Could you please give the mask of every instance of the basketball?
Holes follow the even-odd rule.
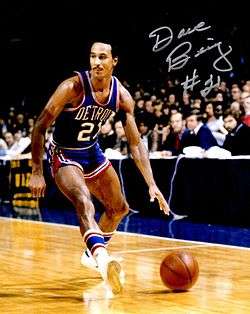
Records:
[[[163,282],[165,286],[173,290],[180,290],[184,291],[190,289],[196,282],[198,278],[199,272],[199,267],[198,263],[196,259],[190,252],[184,251],[174,251],[166,256],[162,261],[160,267],[160,275]]]

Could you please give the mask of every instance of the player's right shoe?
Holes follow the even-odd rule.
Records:
[[[109,286],[114,294],[117,294],[121,292],[123,288],[123,285],[125,281],[125,275],[119,262],[118,263],[118,258],[114,258],[110,256],[107,256],[101,259],[101,264],[99,261],[99,267],[96,261],[90,253],[88,249],[85,249],[81,257],[81,264],[86,267],[96,271],[99,272],[103,279]]]
[[[115,260],[112,260],[108,263],[107,268],[107,280],[114,294],[118,294],[122,292],[123,287],[122,278],[122,270],[121,266],[119,262]]]
[[[118,294],[122,292],[124,280],[124,274],[121,267],[120,263],[116,260],[111,257],[108,257],[108,259],[104,260],[100,263],[98,268],[103,279],[109,286],[114,294]]]

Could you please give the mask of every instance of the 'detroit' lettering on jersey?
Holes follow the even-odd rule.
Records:
[[[101,127],[112,114],[117,112],[119,105],[119,100],[118,81],[116,77],[112,76],[109,98],[105,104],[99,103],[95,96],[90,79],[90,75],[88,71],[84,71],[82,72],[76,72],[82,83],[85,94],[80,105],[75,108],[66,106],[55,122],[55,127],[53,135],[53,143],[59,147],[71,149],[82,149],[90,147],[96,142]]]

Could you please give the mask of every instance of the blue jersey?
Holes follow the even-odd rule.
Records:
[[[102,126],[110,116],[118,110],[119,100],[118,80],[113,75],[111,81],[111,85],[109,97],[106,103],[104,104],[99,103],[95,96],[88,71],[76,72],[78,74],[84,90],[84,96],[79,106],[75,108],[66,106],[56,120],[53,136],[53,143],[57,146],[64,148],[77,150],[92,147],[97,141],[98,134]]]

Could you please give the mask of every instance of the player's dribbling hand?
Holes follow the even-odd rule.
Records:
[[[46,184],[43,175],[33,174],[32,174],[29,181],[29,187],[31,191],[33,197],[44,197],[45,193]]]
[[[152,185],[149,187],[150,201],[152,202],[157,198],[159,205],[160,209],[166,214],[169,215],[170,211],[170,209],[164,197],[156,185]]]

